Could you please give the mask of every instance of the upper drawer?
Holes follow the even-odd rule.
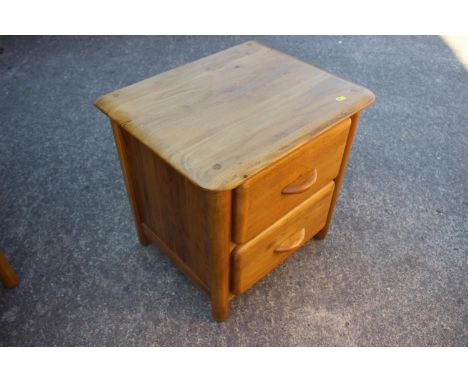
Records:
[[[311,141],[301,147],[246,181],[234,190],[234,211],[233,240],[238,243],[242,243],[252,238],[293,208],[299,204],[337,176],[340,166],[350,126],[350,119],[346,119],[325,131]]]

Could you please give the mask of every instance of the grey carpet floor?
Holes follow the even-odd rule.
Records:
[[[212,322],[208,300],[155,247],[138,245],[109,123],[91,103],[102,94],[247,40],[243,37],[0,37],[0,219],[0,242],[21,280],[17,290],[0,289],[0,344],[4,346],[101,345],[189,346],[345,345],[468,346],[467,190],[468,74],[444,41],[437,37],[255,37],[260,41],[369,87],[377,96],[376,103],[363,113],[330,234],[324,242],[311,241],[247,293],[232,301],[230,318],[223,324]]]

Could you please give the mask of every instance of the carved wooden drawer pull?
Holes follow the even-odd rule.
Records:
[[[295,181],[289,185],[282,190],[282,194],[296,194],[304,192],[312,186],[316,182],[317,178],[317,169],[314,169],[313,171],[300,177]]]
[[[305,228],[304,228],[292,237],[287,239],[286,241],[282,243],[280,247],[276,248],[274,251],[275,253],[279,253],[292,251],[296,249],[301,245],[304,240],[305,236]]]

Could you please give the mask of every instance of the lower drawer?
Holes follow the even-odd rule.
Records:
[[[305,242],[319,232],[325,225],[335,183],[332,181],[258,235],[249,241],[235,248],[232,255],[232,292],[236,294],[242,293],[282,262]]]

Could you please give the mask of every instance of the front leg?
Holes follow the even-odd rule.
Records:
[[[213,319],[219,322],[226,320],[228,316],[230,293],[230,266],[231,244],[230,236],[231,234],[231,191],[210,192],[207,194],[208,216],[208,228],[207,232],[211,250],[210,256],[211,260],[211,267],[210,271],[211,275],[210,291]]]
[[[2,250],[0,248],[0,279],[3,284],[6,288],[14,288],[16,287],[18,282],[17,277],[15,273],[10,265],[7,260]]]

